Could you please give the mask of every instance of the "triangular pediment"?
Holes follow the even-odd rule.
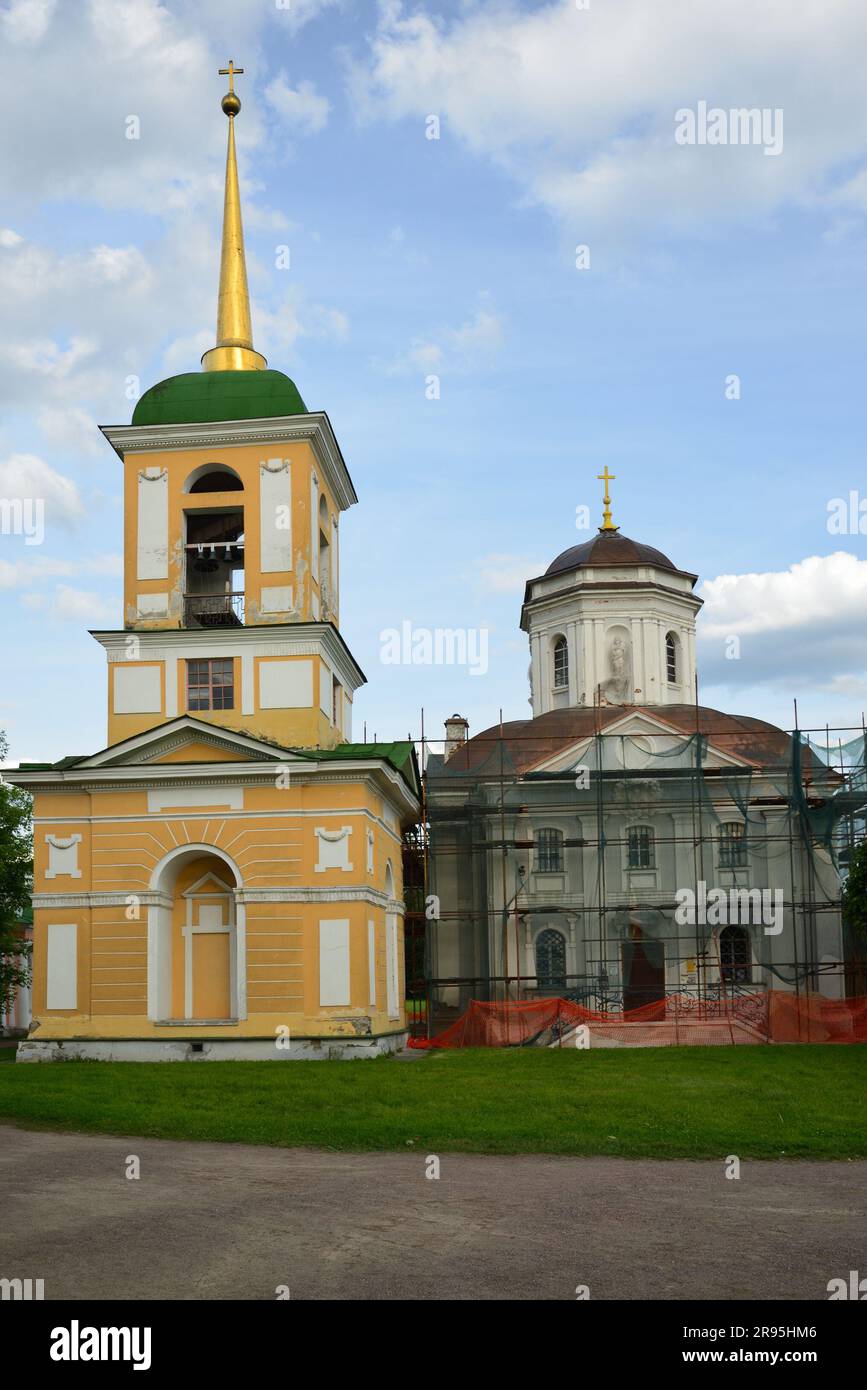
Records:
[[[185,741],[169,750],[162,750],[146,759],[150,763],[173,763],[235,761],[250,761],[250,755],[235,748],[228,748],[213,742],[206,743],[200,740]]]
[[[248,735],[214,726],[189,716],[183,716],[111,746],[77,764],[76,769],[179,763],[258,762],[280,762],[305,761],[297,752]]]
[[[625,709],[622,717],[605,725],[604,731],[607,754],[604,766],[625,767],[638,772],[641,768],[692,766],[695,759],[692,742],[694,736],[666,721],[663,715],[650,714],[646,709]],[[566,772],[596,763],[595,735],[580,739],[534,766],[532,772]],[[706,743],[702,764],[703,769],[753,767],[749,759],[736,757],[714,745],[712,737]],[[618,746],[617,736],[623,740]]]

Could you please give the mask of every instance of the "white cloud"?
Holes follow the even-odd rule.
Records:
[[[854,695],[867,678],[867,561],[840,550],[825,557],[811,556],[780,572],[721,575],[698,587],[705,604],[698,621],[698,659],[701,682],[727,687],[764,685],[783,689],[820,689],[832,694]],[[739,638],[739,647],[728,642],[731,637]]]
[[[330,105],[327,99],[319,94],[312,82],[303,80],[293,89],[288,83],[285,72],[280,72],[266,87],[264,93],[265,99],[272,108],[287,124],[290,134],[305,135],[315,134],[322,130],[327,123]]]
[[[81,558],[74,561],[55,559],[38,555],[16,562],[0,561],[0,590],[31,586],[42,581],[62,577],[71,577],[84,573],[116,578],[123,574],[123,557],[115,552]]]
[[[43,502],[45,511],[45,528],[48,533],[54,524],[69,528],[82,520],[85,514],[84,506],[76,484],[70,479],[59,473],[37,456],[28,454],[14,454],[4,461],[0,461],[0,498]]]
[[[14,45],[36,44],[42,39],[54,15],[58,0],[11,0],[8,6],[0,15],[0,24],[4,38]]]
[[[683,231],[697,224],[722,227],[733,218],[763,217],[787,202],[864,205],[864,175],[858,167],[867,150],[867,108],[860,99],[861,59],[867,40],[867,9],[860,0],[828,0],[821,6],[793,6],[789,0],[730,0],[724,7],[691,3],[649,7],[645,0],[610,0],[581,11],[572,0],[558,0],[530,9],[506,2],[465,7],[450,22],[407,10],[398,0],[387,0],[367,56],[350,66],[350,89],[360,116],[416,120],[421,143],[428,114],[441,116],[443,138],[456,138],[512,175],[527,201],[545,206],[582,241],[597,231],[645,236],[656,226]],[[674,139],[675,112],[703,100],[711,106],[784,109],[784,150],[769,159],[758,146],[679,146]]]
[[[539,562],[525,557],[504,553],[488,555],[480,558],[476,563],[477,576],[483,590],[492,593],[522,594],[527,580],[545,572],[546,562]]]
[[[847,552],[839,551],[825,557],[812,556],[792,565],[787,571],[722,575],[698,586],[705,605],[700,618],[705,638],[722,637],[732,633],[753,635],[788,629],[809,627],[818,622],[833,623],[867,622],[867,562]]]
[[[414,369],[424,372],[451,370],[461,373],[471,371],[489,362],[503,343],[503,322],[497,314],[488,309],[479,308],[473,317],[457,328],[445,328],[429,338],[413,338],[408,348],[391,362],[387,368],[390,373],[402,373]]]
[[[29,593],[22,594],[22,602],[30,608],[43,611],[56,621],[98,626],[115,622],[118,618],[118,605],[108,601],[98,594],[65,585],[59,585],[52,595]]]

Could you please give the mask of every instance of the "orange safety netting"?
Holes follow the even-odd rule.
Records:
[[[775,990],[730,998],[700,1001],[681,995],[653,1002],[628,1012],[596,1012],[560,998],[505,1004],[472,1000],[465,1013],[433,1039],[410,1039],[409,1047],[421,1048],[581,1045],[576,1030],[582,1025],[588,1026],[591,1046],[657,1046],[808,1042],[867,1043],[867,998],[836,1000],[814,993],[801,995]]]

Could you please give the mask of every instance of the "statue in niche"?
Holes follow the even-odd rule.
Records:
[[[615,631],[610,638],[607,655],[608,678],[603,682],[602,693],[607,702],[613,704],[624,704],[629,702],[631,697],[631,651],[629,637],[625,634]]]

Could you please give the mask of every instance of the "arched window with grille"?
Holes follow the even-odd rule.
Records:
[[[726,983],[749,983],[751,979],[751,962],[752,954],[749,934],[746,928],[738,925],[728,925],[722,929],[719,940],[720,970],[722,978]]]
[[[538,990],[557,991],[565,991],[567,983],[566,978],[566,940],[563,933],[554,928],[547,928],[540,932],[535,941],[536,982]]]
[[[748,862],[748,849],[744,834],[744,825],[740,822],[727,822],[719,826],[719,868],[732,869],[746,867]]]
[[[535,860],[534,867],[536,872],[563,872],[563,835],[561,831],[555,828],[542,828],[535,833]]]
[[[667,682],[671,684],[677,684],[680,679],[679,643],[675,633],[670,632],[666,635],[665,644]]]
[[[652,827],[646,825],[630,826],[627,831],[627,865],[629,869],[645,869],[655,867],[655,858],[654,831]]]
[[[561,636],[555,640],[553,648],[553,682],[555,690],[568,688],[569,680],[569,669],[568,646],[565,638]]]

